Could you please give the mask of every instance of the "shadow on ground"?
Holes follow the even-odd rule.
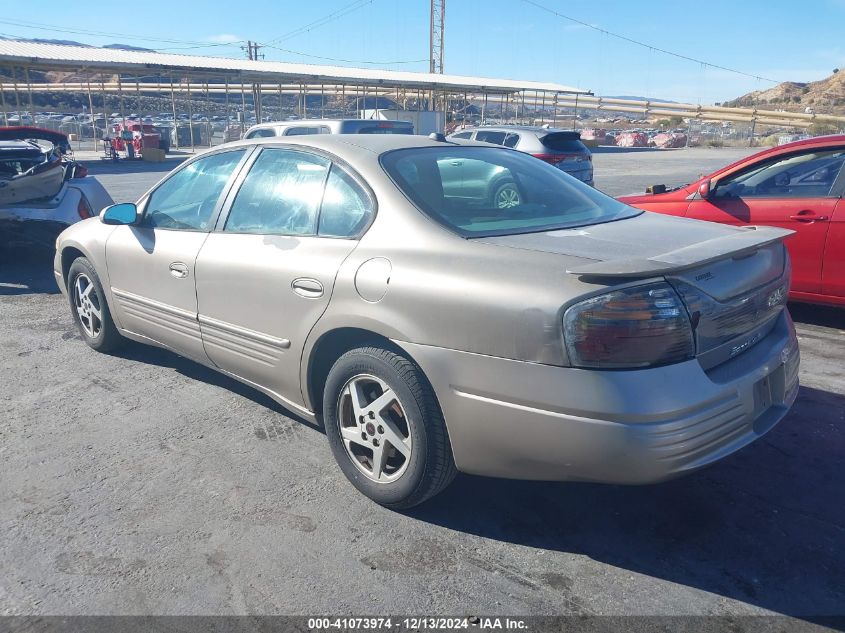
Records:
[[[55,294],[59,292],[53,273],[53,251],[43,247],[13,248],[0,247],[0,296],[9,295],[42,294]]]
[[[667,149],[654,147],[630,147],[608,146],[598,146],[589,148],[592,153],[606,153],[610,154],[651,152],[660,151],[671,151],[671,149]]]
[[[323,432],[322,427],[301,417],[291,410],[287,409],[262,392],[201,364],[178,355],[168,350],[127,340],[125,344],[111,354],[124,359],[171,369],[188,378],[218,387],[237,394],[260,405],[292,419],[310,428]]]
[[[792,317],[795,322],[806,324],[839,329],[845,329],[845,308],[840,308],[803,303],[789,303],[788,308]]]
[[[608,565],[717,594],[785,614],[800,616],[841,615],[845,612],[845,488],[844,396],[802,387],[797,403],[785,420],[762,439],[719,464],[684,478],[654,486],[630,487],[577,483],[539,483],[496,480],[462,476],[446,492],[411,513],[415,518],[453,529],[508,543],[585,556]]]

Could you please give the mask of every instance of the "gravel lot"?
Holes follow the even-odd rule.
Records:
[[[472,614],[752,614],[773,612],[800,616],[842,614],[845,609],[845,312],[793,305],[802,347],[801,393],[791,414],[764,439],[711,468],[680,480],[641,489],[582,484],[513,482],[461,476],[445,494],[406,515],[385,510],[356,493],[336,468],[323,434],[253,390],[166,351],[130,344],[113,356],[99,355],[83,344],[53,281],[50,257],[7,251],[0,262],[0,482],[0,614],[200,614],[263,613]],[[679,183],[738,158],[748,149],[596,153],[596,185],[614,195],[629,193],[654,182]],[[91,166],[117,201],[133,200],[176,163]]]

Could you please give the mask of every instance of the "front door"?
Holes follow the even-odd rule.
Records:
[[[106,259],[116,318],[124,329],[151,339],[193,359],[206,360],[198,324],[194,268],[196,257],[215,220],[228,182],[245,156],[245,149],[208,155],[191,162],[174,173],[154,190],[141,205],[144,211],[143,217],[137,226],[117,226],[106,243]]]
[[[792,290],[798,292],[818,293],[821,288],[822,260],[831,217],[841,192],[841,181],[838,177],[845,159],[845,149],[804,151],[761,162],[717,181],[708,199],[693,200],[689,207],[687,217],[730,224],[776,226],[796,231],[786,241],[793,267]]]
[[[845,304],[845,199],[840,199],[832,216],[825,249],[822,278],[822,294],[831,297],[840,304]]]
[[[373,214],[370,198],[351,176],[322,156],[276,146],[263,149],[244,176],[242,184],[231,193],[217,228],[202,246],[196,264],[197,294],[200,326],[207,356],[220,368],[267,389],[298,406],[302,404],[299,375],[302,350],[307,336],[328,305],[339,266],[357,245],[356,238]]]

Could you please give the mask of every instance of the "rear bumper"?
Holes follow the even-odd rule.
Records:
[[[596,371],[548,366],[399,342],[420,365],[435,389],[446,420],[458,469],[466,473],[522,479],[577,480],[630,484],[651,483],[682,475],[721,459],[765,434],[787,413],[798,392],[799,351],[792,322],[785,310],[768,336],[741,355],[706,373],[696,360],[665,367],[632,371]]]
[[[7,247],[12,246],[35,246],[54,249],[57,236],[70,225],[62,221],[43,220],[0,220],[0,244]]]

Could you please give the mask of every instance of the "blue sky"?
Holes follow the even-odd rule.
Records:
[[[239,3],[217,0],[154,0],[110,5],[82,0],[42,0],[35,5],[24,2],[6,2],[0,20],[0,35],[69,39],[97,45],[116,41],[174,52],[242,57],[237,40],[275,41],[276,48],[263,48],[267,59],[321,64],[360,65],[359,60],[386,62],[381,67],[405,70],[428,71],[428,0],[254,0]],[[635,95],[699,103],[723,101],[752,90],[769,88],[772,83],[682,60],[623,41],[545,12],[524,0],[447,0],[445,67],[447,73],[557,82],[586,88],[603,95]],[[845,19],[845,0],[807,0],[801,3],[778,0],[711,0],[705,3],[679,0],[536,0],[537,3],[595,26],[690,57],[775,80],[809,81],[827,76],[834,67],[845,67],[845,43],[841,35]],[[304,31],[300,28],[340,10],[349,13]],[[114,35],[92,35],[91,31],[132,34],[133,40]],[[61,32],[35,26],[35,22],[68,31],[86,31],[90,33]],[[334,62],[304,55],[350,60]]]

